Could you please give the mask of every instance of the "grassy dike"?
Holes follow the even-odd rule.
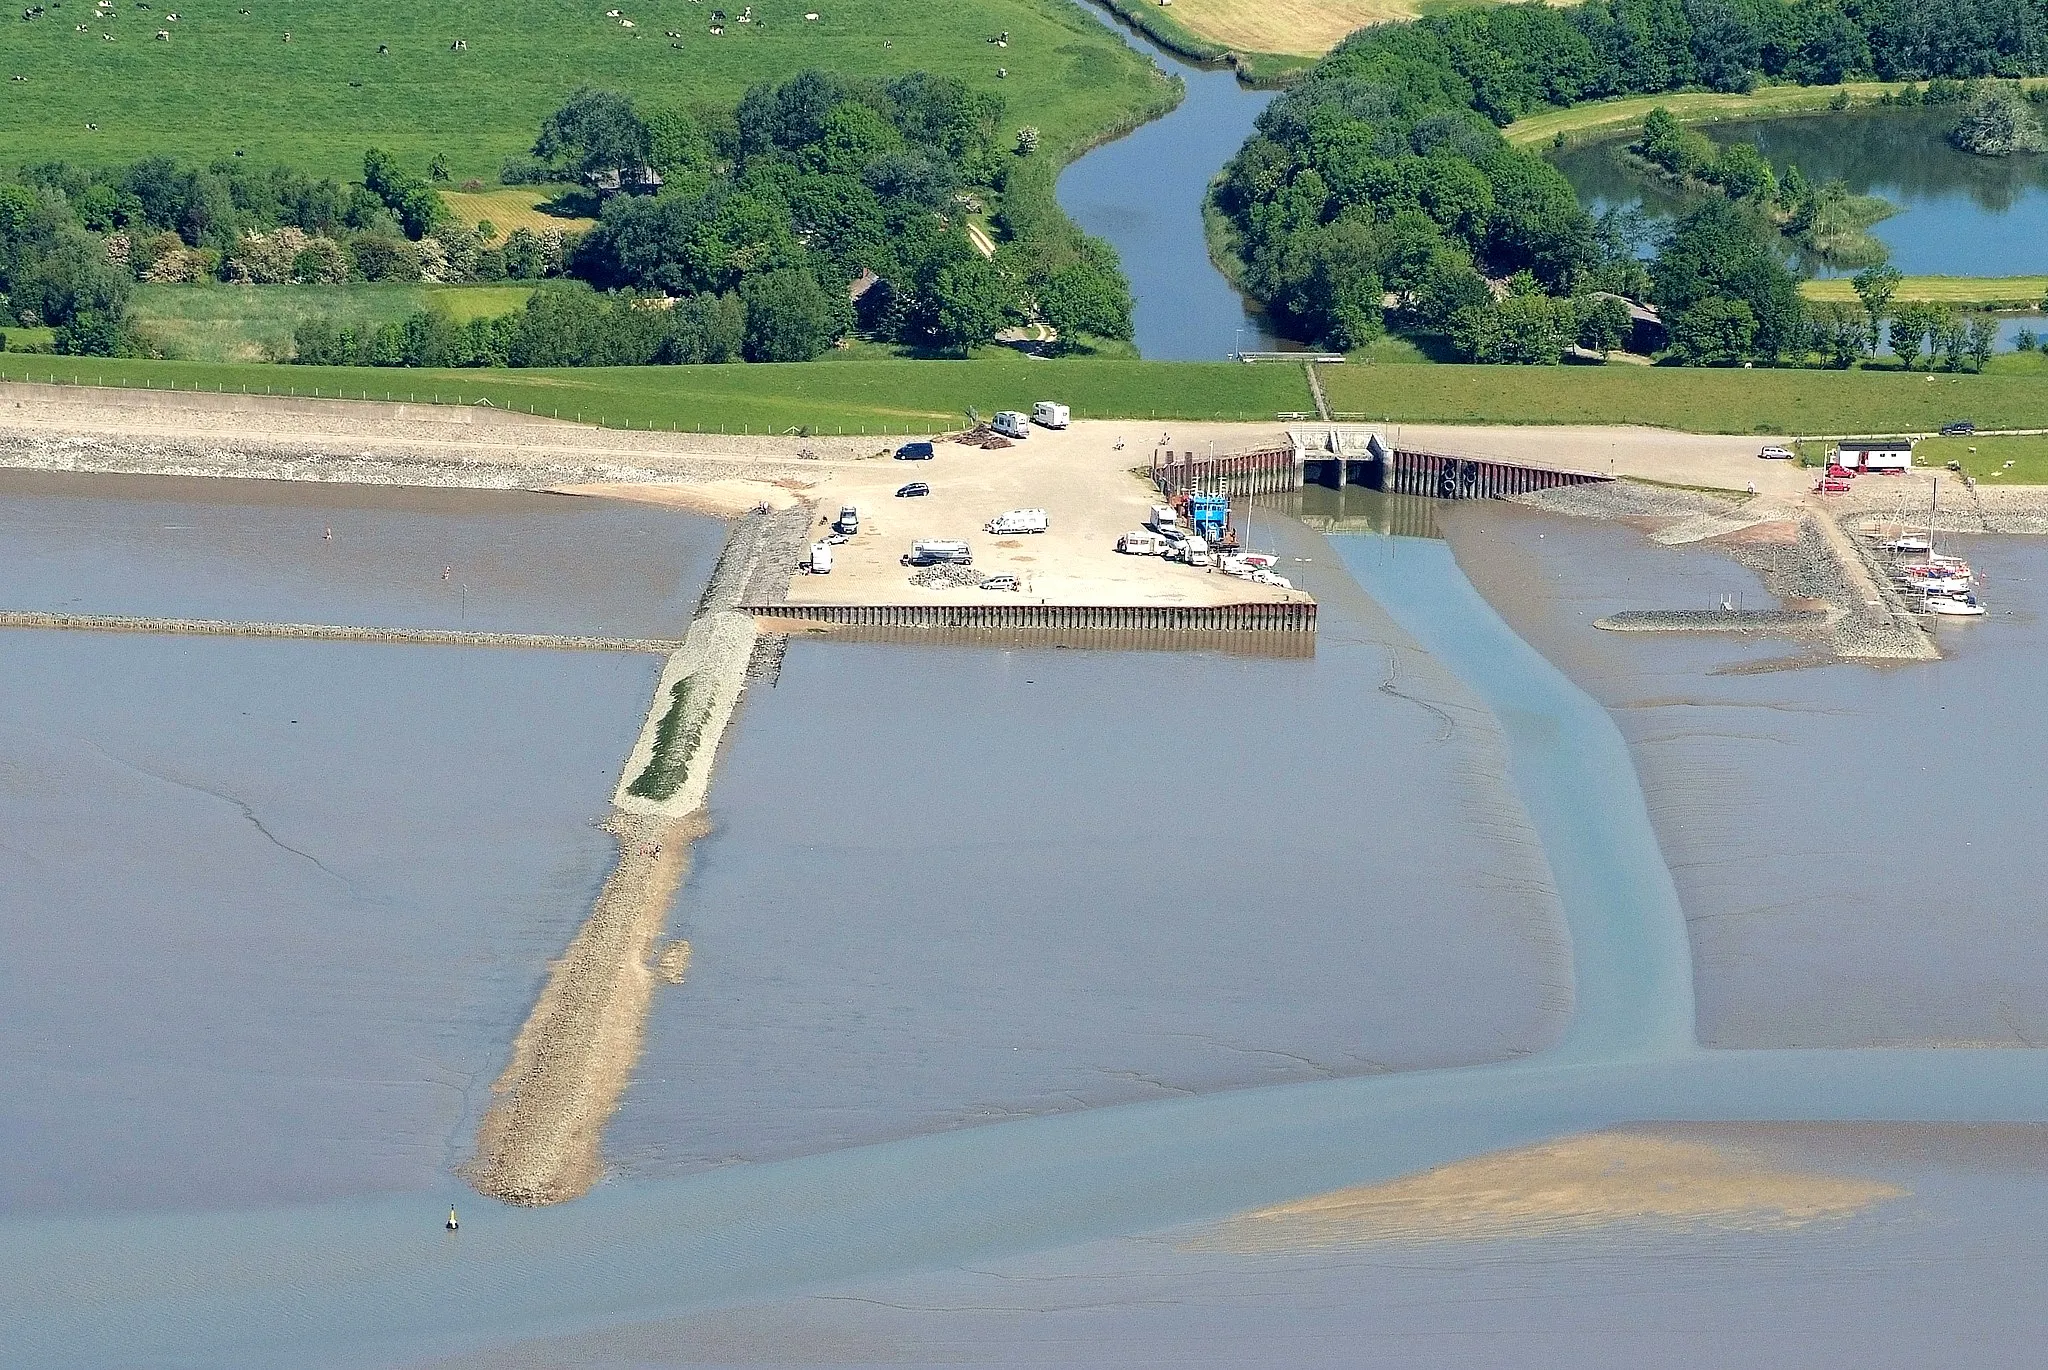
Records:
[[[1256,420],[1313,409],[1301,367],[1083,359],[1036,362],[1020,358],[967,361],[835,360],[793,364],[513,370],[366,369],[0,355],[0,378],[140,388],[490,405],[613,427],[708,432],[918,433],[959,426],[971,406],[985,418],[999,409],[1028,409],[1036,399],[1062,399],[1079,417]]]
[[[1796,115],[1823,115],[1839,112],[1834,103],[1846,94],[1849,108],[1866,107],[1909,83],[1853,82],[1832,86],[1766,86],[1746,94],[1695,91],[1624,97],[1550,110],[1510,123],[1501,133],[1511,144],[1524,147],[1569,146],[1637,131],[1650,110],[1663,107],[1682,123],[1692,124]],[[2021,83],[2030,90],[2048,86],[2048,78],[2029,78]]]

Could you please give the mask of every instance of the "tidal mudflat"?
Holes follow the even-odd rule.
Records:
[[[433,1362],[438,1370],[478,1370],[482,1367],[923,1364],[1126,1366],[1253,1364],[1347,1367],[1375,1363],[1492,1370],[1842,1364],[1913,1370],[1932,1364],[2031,1364],[2044,1329],[2044,1280],[2029,1253],[2048,1209],[2042,1128],[1691,1126],[1621,1129],[1506,1154],[1378,1189],[1442,1188],[1456,1214],[1497,1212],[1505,1222],[1475,1233],[1426,1223],[1388,1232],[1361,1226],[1346,1239],[1249,1246],[1230,1240],[1236,1223],[1206,1224],[820,1291]],[[1598,1170],[1560,1188],[1552,1154],[1597,1156]],[[1532,1198],[1558,1210],[1554,1224],[1524,1224]],[[1678,1172],[1661,1173],[1658,1158],[1684,1158]]]
[[[1569,950],[1544,858],[1503,774],[1498,725],[1457,681],[1412,647],[1337,568],[1320,539],[1294,528],[1286,551],[1324,562],[1290,567],[1323,603],[1314,658],[792,641],[776,689],[753,691],[720,765],[707,836],[667,934],[692,944],[688,985],[658,997],[639,1074],[608,1136],[614,1161],[630,1176],[663,1175],[1039,1114],[1264,1084],[1505,1059],[1550,1045],[1572,1007]]]
[[[649,505],[533,493],[152,476],[105,476],[0,470],[0,607],[110,614],[641,636],[681,635],[723,539],[723,526],[714,519]]]
[[[0,962],[0,1051],[12,1068],[0,1112],[0,1213],[21,1214],[246,1207],[447,1186],[545,969],[582,920],[613,862],[613,840],[597,828],[661,666],[658,657],[19,631],[0,634],[5,762],[0,764],[0,928],[9,952]],[[0,480],[0,603],[88,610],[447,625],[462,621],[440,568],[461,565],[475,619],[523,630],[646,631],[686,620],[719,541],[717,523],[661,510],[550,497],[13,474]]]
[[[1444,518],[1462,565],[1519,632],[1609,708],[1628,739],[1693,940],[1702,1041],[1709,1046],[2035,1045],[2048,1040],[2048,927],[2040,918],[2035,789],[2048,759],[2048,739],[2033,722],[2048,676],[2040,625],[2048,621],[2048,542],[1979,536],[1955,543],[1994,591],[1990,618],[1938,627],[1944,660],[1895,668],[1840,664],[1757,670],[1798,657],[1799,645],[1770,639],[1617,637],[1592,630],[1592,620],[1624,608],[1708,608],[1729,597],[1757,608],[1771,603],[1752,573],[1708,547],[1667,549],[1627,527],[1491,505],[1459,509]]]

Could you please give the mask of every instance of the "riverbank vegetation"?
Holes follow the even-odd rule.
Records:
[[[2024,5],[1995,31],[1939,11],[1946,0],[1868,11],[1784,0],[1652,9],[1614,0],[1594,0],[1565,11],[1530,5],[1450,13],[1354,34],[1270,107],[1219,183],[1216,202],[1238,230],[1247,284],[1297,336],[1351,348],[1381,331],[1383,298],[1391,297],[1398,322],[1447,335],[1469,356],[1484,358],[1462,342],[1523,325],[1557,337],[1557,319],[1600,292],[1644,297],[1632,248],[1591,220],[1557,170],[1498,130],[1529,114],[1591,100],[1700,87],[1724,94],[1748,93],[1762,80],[1826,87],[1863,72],[1889,80],[2026,73],[2048,53],[2048,6]],[[1701,206],[1682,218],[1659,256],[1680,249],[1689,260],[1650,274],[1649,288],[1681,362],[1844,363],[1838,350],[1813,346],[1791,277],[1726,215]],[[1836,236],[1854,215],[1814,194],[1809,227]],[[1495,359],[1526,360],[1542,348],[1511,348]]]
[[[1840,180],[1813,186],[1794,164],[1781,179],[1754,144],[1742,142],[1718,144],[1678,121],[1665,106],[1657,106],[1646,116],[1638,137],[1626,150],[1634,164],[1648,174],[1657,174],[1682,187],[1716,191],[1752,209],[1763,222],[1818,259],[1835,266],[1867,267],[1885,262],[1888,249],[1868,233],[1869,227],[1896,212],[1896,207],[1880,197],[1852,194]]]

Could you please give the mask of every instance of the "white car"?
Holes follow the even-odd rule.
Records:
[[[1782,460],[1789,461],[1795,459],[1795,454],[1788,449],[1780,446],[1765,446],[1760,451],[1758,455],[1760,459],[1769,460]]]

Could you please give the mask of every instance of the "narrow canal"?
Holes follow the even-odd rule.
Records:
[[[1185,84],[1185,98],[1172,112],[1082,156],[1062,172],[1057,184],[1057,198],[1070,217],[1086,231],[1109,242],[1117,252],[1135,297],[1136,343],[1143,358],[1170,360],[1221,360],[1234,351],[1293,347],[1272,333],[1264,316],[1237,291],[1209,259],[1201,213],[1209,184],[1244,142],[1274,92],[1245,88],[1230,70],[1187,62],[1159,47],[1091,3],[1081,7]]]

